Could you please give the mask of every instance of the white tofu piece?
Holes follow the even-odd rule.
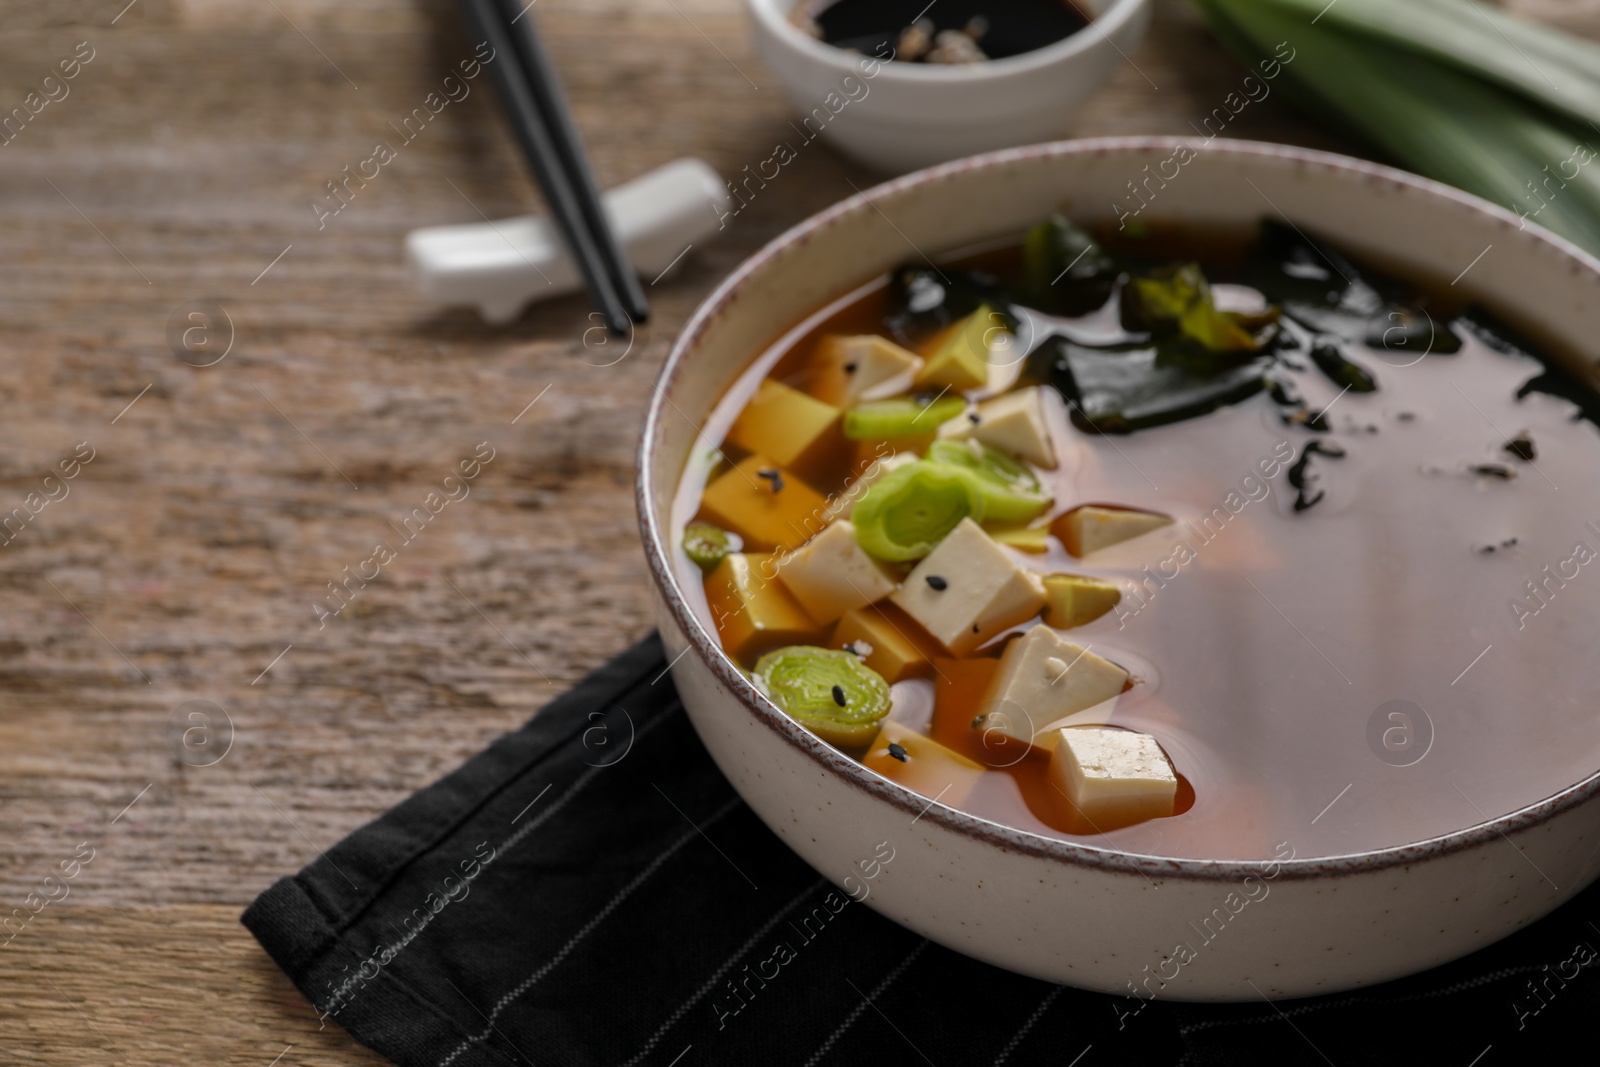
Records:
[[[1081,557],[1098,550],[1148,533],[1173,523],[1173,518],[1162,514],[1138,510],[1106,508],[1089,505],[1080,507],[1064,515],[1053,524],[1052,530],[1072,555]]]
[[[1178,782],[1175,770],[1154,736],[1116,728],[1087,726],[1060,729],[1048,771],[1052,781],[1093,831],[1111,829],[1153,818],[1171,816],[1175,807]]]
[[[823,513],[824,522],[833,522],[850,517],[856,504],[869,487],[893,470],[918,460],[916,453],[903,452],[876,459],[853,481],[839,494],[830,499]]]
[[[1060,719],[1112,699],[1122,692],[1129,676],[1124,669],[1067,640],[1050,627],[1039,624],[1009,644],[1002,655],[1001,665],[980,706],[985,716],[985,727],[1016,740],[1037,744],[1036,738],[1050,725]],[[1041,746],[1049,748],[1054,736]]]
[[[941,438],[974,439],[1012,457],[1029,462],[1046,469],[1054,469],[1058,463],[1047,427],[1042,388],[1034,386],[1006,393],[978,404],[975,413],[977,421],[966,415],[942,424],[938,431]]]
[[[909,390],[924,365],[922,358],[887,339],[876,335],[829,335],[823,339],[814,358],[811,393],[819,399],[834,406],[847,407],[859,401],[887,398]]]
[[[1038,615],[1045,602],[1042,581],[1018,563],[971,519],[967,517],[916,566],[891,600],[909,614],[954,655],[965,654],[1009,628]]]
[[[830,525],[803,545],[778,561],[776,571],[779,578],[817,624],[824,625],[837,621],[845,612],[874,603],[894,592],[896,584],[892,576],[858,545],[854,525],[846,520]]]

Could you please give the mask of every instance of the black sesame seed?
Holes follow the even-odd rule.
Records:
[[[756,475],[770,483],[772,492],[777,493],[782,491],[784,487],[784,482],[781,471],[769,468],[758,470]]]
[[[976,633],[980,632],[979,626],[975,623],[971,628],[971,632]]]
[[[1472,468],[1473,472],[1481,476],[1496,478],[1502,480],[1509,480],[1515,477],[1515,472],[1509,468],[1499,464],[1479,464]]]
[[[930,575],[925,578],[928,585],[936,591],[945,591],[948,587],[948,582],[942,577],[935,575]]]
[[[1509,453],[1526,462],[1532,462],[1536,457],[1536,450],[1531,439],[1528,435],[1524,434],[1505,442],[1504,450]]]
[[[980,424],[981,420],[981,416],[976,412],[970,412],[966,414],[969,422],[974,425]]]
[[[843,707],[847,706],[847,701],[845,693],[841,685],[835,684],[832,688],[831,694],[834,701],[838,706]]]
[[[903,763],[908,762],[908,757],[906,749],[897,743],[891,742],[888,747],[888,752],[891,757]]]
[[[1514,536],[1501,542],[1501,547],[1509,548],[1518,544],[1518,538]]]
[[[853,655],[860,655],[853,642],[847,642],[842,647],[843,650]]]
[[[843,370],[847,373],[853,374],[857,371],[858,367],[857,363],[853,362],[850,362],[843,365]]]
[[[971,730],[977,730],[982,728],[986,720],[986,715],[980,714],[972,719],[970,726]]]

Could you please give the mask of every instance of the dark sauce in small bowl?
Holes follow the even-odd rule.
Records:
[[[885,59],[930,63],[959,63],[1005,58],[1040,49],[1068,37],[1087,26],[1090,18],[1069,0],[1007,0],[1001,4],[974,0],[874,0],[825,0],[813,3],[802,2],[795,10],[794,21],[826,43]]]

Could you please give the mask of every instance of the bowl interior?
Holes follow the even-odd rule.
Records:
[[[971,83],[1001,79],[1046,67],[1105,44],[1148,0],[1077,0],[1093,14],[1093,21],[1081,30],[1044,47],[1025,53],[976,64],[944,65],[912,63],[884,64],[878,78],[915,83]],[[760,21],[765,32],[798,53],[846,74],[860,57],[816,40],[791,23],[790,14],[799,0],[748,0],[753,17]]]
[[[1600,326],[1600,265],[1570,245],[1466,194],[1381,167],[1323,153],[1239,142],[1142,138],[1059,143],[995,153],[912,174],[844,201],[783,235],[734,272],[692,318],[670,355],[646,425],[640,456],[640,504],[649,561],[661,593],[696,654],[712,665],[755,715],[827,766],[881,793],[876,776],[811,738],[744,683],[681,588],[671,550],[671,503],[692,450],[715,444],[702,433],[709,411],[750,360],[782,332],[837,297],[902,263],[1013,236],[1054,210],[1087,222],[1168,224],[1231,230],[1275,214],[1334,237],[1343,249],[1425,278],[1442,279],[1503,309],[1537,308],[1538,322],[1521,321],[1593,381],[1594,339]],[[1551,794],[1511,810],[1490,810],[1447,836],[1449,848],[1491,839],[1509,825],[1540,820],[1591,795],[1600,777],[1586,772],[1578,781],[1551,782]],[[1404,862],[1406,846],[1317,859],[1324,866]],[[938,815],[1005,843],[1016,834],[949,811]],[[1051,839],[1038,847],[1076,860],[1094,848]]]

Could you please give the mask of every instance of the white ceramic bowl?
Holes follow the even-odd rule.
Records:
[[[1181,141],[1149,138],[1068,142],[1000,152],[912,174],[847,200],[785,233],[736,270],[693,315],[666,362],[644,429],[637,490],[645,546],[659,604],[659,622],[685,706],[712,757],[765,824],[828,878],[852,888],[879,841],[891,842],[896,858],[871,882],[868,903],[888,917],[958,951],[1040,978],[1103,991],[1192,1000],[1258,999],[1326,993],[1400,976],[1468,954],[1548,912],[1600,875],[1600,773],[1523,809],[1403,847],[1279,864],[1209,861],[1133,855],[1010,829],[925,800],[834,751],[776,710],[737,670],[683,596],[672,561],[671,500],[701,424],[725,388],[777,334],[831,300],[923,251],[931,255],[1010,234],[1060,208],[1086,221],[1106,218],[1128,178],[1173,157]],[[1219,141],[1191,144],[1194,157],[1144,210],[1140,220],[1242,227],[1277,209],[1307,228],[1338,236],[1342,247],[1432,277],[1451,278],[1473,263],[1464,285],[1500,306],[1535,311],[1551,341],[1591,355],[1600,332],[1600,262],[1495,206],[1442,185],[1349,158],[1269,145]],[[1202,941],[1200,930],[1225,923],[1225,935]]]
[[[791,24],[788,16],[796,0],[748,0],[756,47],[801,116],[795,123],[800,140],[823,138],[854,159],[885,172],[898,173],[986,151],[1055,139],[1067,135],[1081,103],[1108,79],[1117,65],[1125,63],[1145,32],[1150,16],[1148,0],[1083,0],[1096,15],[1091,25],[1061,41],[1022,55],[970,65],[944,66],[898,62],[877,62],[821,43]]]

